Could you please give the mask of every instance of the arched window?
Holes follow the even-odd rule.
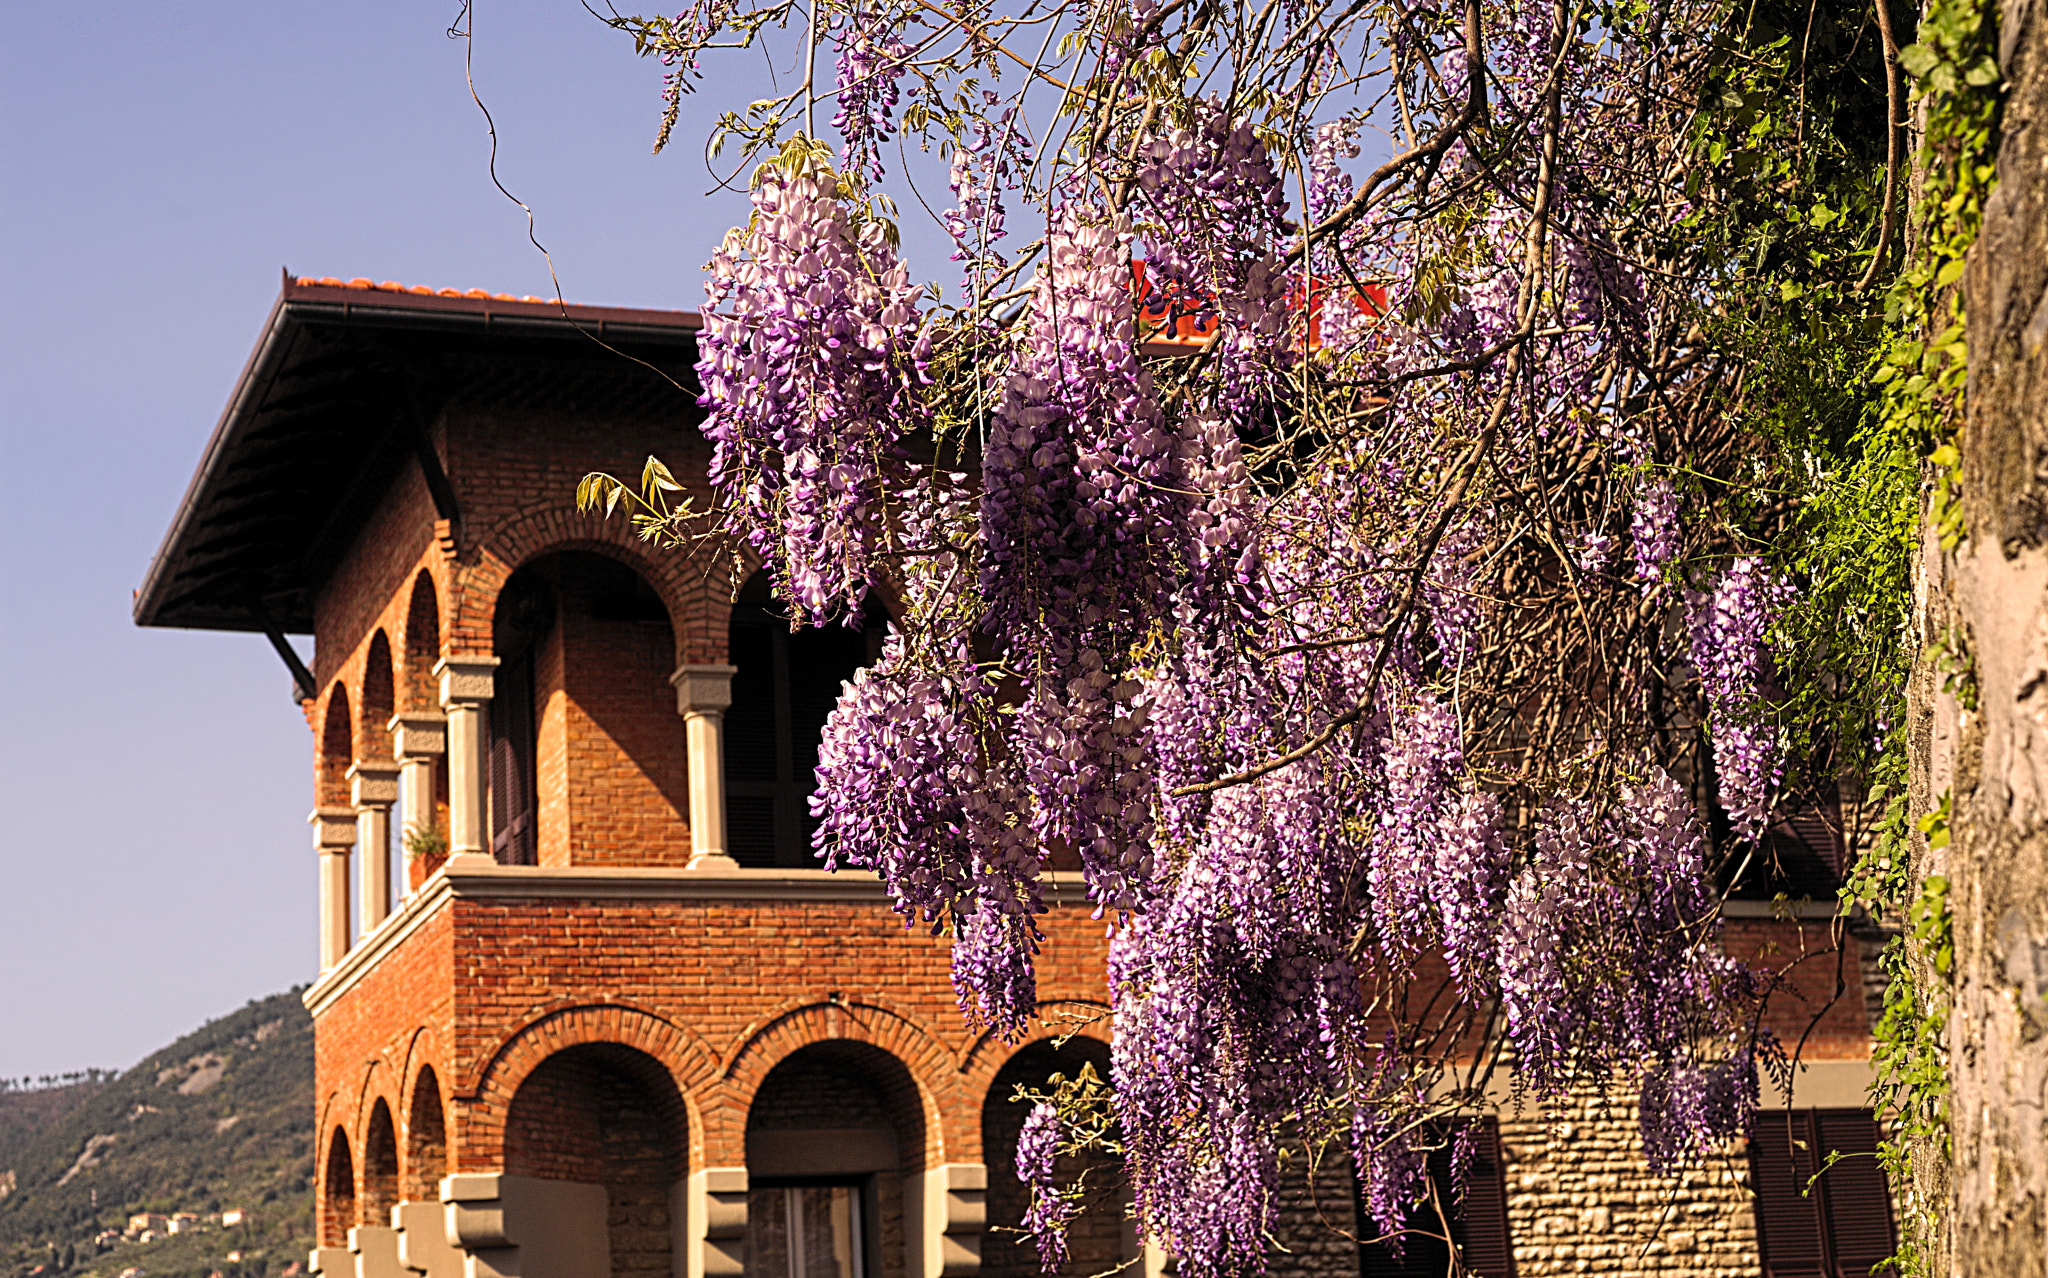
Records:
[[[353,1161],[346,1133],[338,1126],[332,1131],[323,1179],[318,1226],[319,1243],[323,1246],[345,1246],[347,1230],[357,1223],[356,1195]]]
[[[360,1224],[384,1226],[390,1224],[391,1209],[397,1205],[399,1170],[395,1129],[389,1105],[381,1097],[374,1105],[366,1133],[360,1211]]]
[[[437,1076],[431,1067],[423,1067],[415,1080],[406,1128],[405,1197],[409,1201],[430,1202],[438,1199],[440,1181],[447,1174],[445,1122]]]
[[[865,1043],[832,1041],[801,1048],[770,1071],[752,1100],[747,1116],[746,1153],[749,1178],[747,1245],[749,1278],[883,1278],[904,1272],[905,1247],[915,1244],[895,1233],[904,1214],[904,1174],[923,1168],[924,1120],[917,1089],[904,1065],[895,1056]]]
[[[1044,1093],[1055,1074],[1074,1080],[1087,1067],[1106,1083],[1109,1077],[1109,1048],[1097,1040],[1077,1036],[1058,1046],[1047,1040],[1023,1046],[1005,1065],[989,1089],[982,1108],[982,1144],[988,1170],[987,1207],[989,1227],[982,1242],[981,1278],[1039,1278],[1041,1267],[1034,1240],[1018,1231],[1029,1205],[1030,1192],[1016,1173],[1016,1145],[1029,1105],[1016,1099],[1019,1086]],[[1062,1185],[1073,1184],[1078,1176],[1085,1192],[1082,1209],[1067,1230],[1070,1262],[1065,1274],[1078,1278],[1113,1272],[1129,1259],[1134,1243],[1125,1222],[1129,1193],[1120,1164],[1110,1155],[1083,1157],[1061,1156],[1055,1169]]]
[[[829,626],[791,631],[786,615],[772,597],[768,575],[757,571],[740,592],[731,615],[728,660],[735,668],[732,704],[725,717],[725,763],[729,854],[746,868],[815,866],[809,838],[816,822],[809,812],[822,729],[847,679],[879,656],[888,618],[873,601],[861,627]]]
[[[508,1174],[605,1187],[611,1272],[616,1275],[666,1275],[672,1272],[682,1221],[672,1218],[675,1184],[684,1178],[687,1155],[687,1124],[683,1104],[672,1077],[654,1058],[621,1044],[599,1043],[571,1046],[547,1058],[522,1082],[507,1110],[503,1166]]]

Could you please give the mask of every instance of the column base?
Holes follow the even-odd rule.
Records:
[[[699,870],[716,871],[736,870],[741,868],[735,859],[722,852],[707,852],[693,854],[685,866],[686,870],[695,871]]]
[[[498,864],[491,855],[479,852],[458,852],[449,856],[442,867],[449,873],[459,873],[493,868]]]

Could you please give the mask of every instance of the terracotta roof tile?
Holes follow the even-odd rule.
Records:
[[[336,277],[297,276],[293,281],[300,287],[329,287],[431,296],[460,297],[475,299],[544,304],[551,303],[554,299],[530,295],[518,296],[507,293],[494,293],[480,289],[461,290],[450,288],[437,289],[423,285],[408,286],[396,281],[375,282],[365,277],[343,280]]]

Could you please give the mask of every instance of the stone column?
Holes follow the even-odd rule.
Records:
[[[394,716],[389,724],[399,765],[399,791],[406,825],[400,840],[415,831],[433,829],[438,822],[435,774],[436,762],[446,751],[446,718],[441,714],[407,713]]]
[[[349,856],[356,839],[357,814],[352,808],[322,807],[314,810],[307,819],[314,829],[314,844],[319,856],[319,959],[321,972],[327,972],[341,962],[349,949]]]
[[[449,869],[456,870],[492,863],[488,842],[486,797],[488,730],[486,713],[494,688],[494,671],[500,661],[494,656],[443,657],[433,669],[440,685],[440,700],[446,715],[446,740],[449,774]]]
[[[684,717],[686,726],[692,848],[688,869],[737,869],[737,863],[727,854],[722,734],[723,714],[731,705],[731,681],[737,667],[720,664],[684,664],[670,676],[676,690],[678,712]]]
[[[905,1229],[912,1246],[909,1278],[974,1278],[980,1271],[982,1235],[986,1225],[986,1165],[957,1163],[943,1165],[904,1177]]]
[[[391,906],[390,861],[390,808],[398,797],[398,767],[390,760],[353,763],[346,773],[351,785],[351,798],[358,815],[359,846],[363,857],[359,870],[359,927],[365,937],[376,930],[389,915]]]

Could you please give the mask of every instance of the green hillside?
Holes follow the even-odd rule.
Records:
[[[0,1220],[0,1278],[111,1277],[139,1268],[151,1278],[278,1278],[296,1262],[301,1269],[312,1240],[312,1024],[295,990],[254,1002],[201,1028],[112,1080],[0,1093]],[[214,1217],[198,1229],[146,1242],[100,1238],[143,1212]],[[234,1208],[249,1212],[250,1224],[223,1229],[217,1214]]]

